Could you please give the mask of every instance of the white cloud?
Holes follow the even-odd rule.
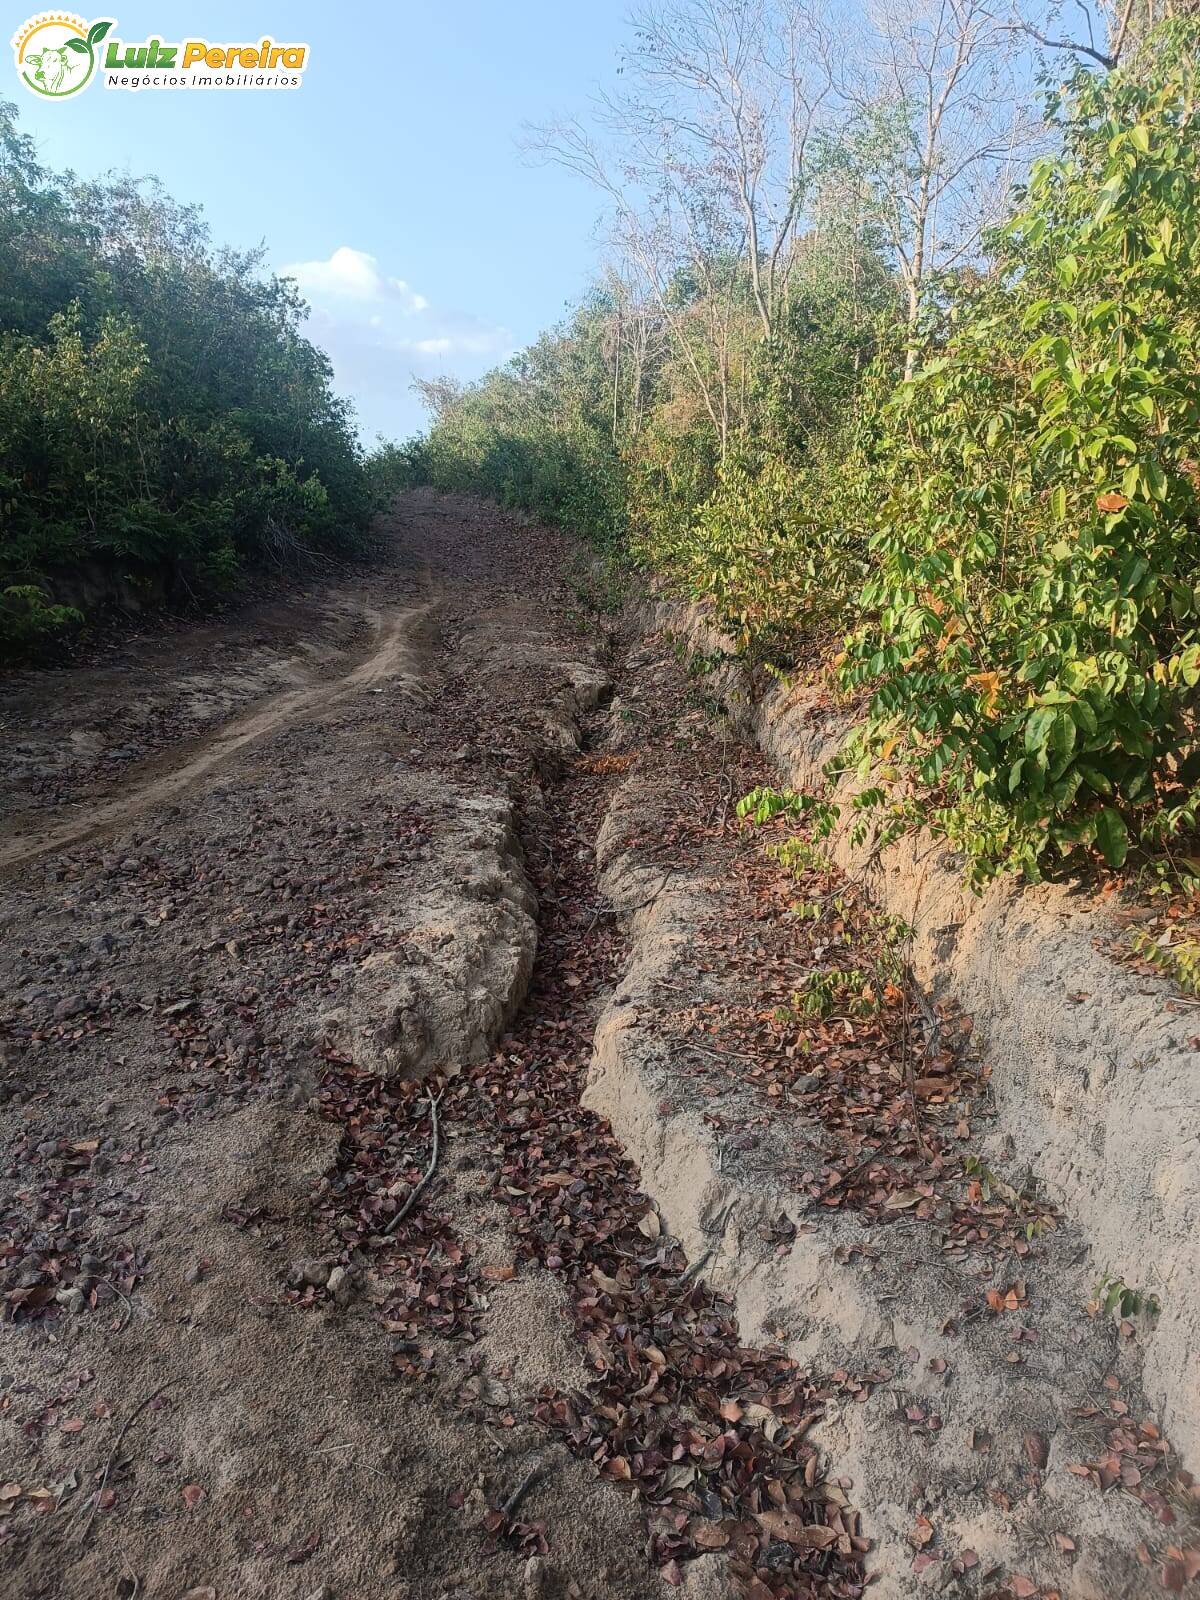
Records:
[[[425,297],[413,291],[403,279],[386,276],[380,271],[376,257],[366,252],[344,245],[334,250],[329,259],[295,263],[282,269],[283,275],[294,277],[304,292],[319,297],[331,297],[365,301],[389,299],[397,301],[409,312],[418,313],[428,309],[429,303]]]
[[[421,408],[411,389],[412,379],[444,373],[469,381],[513,354],[514,344],[510,331],[469,313],[437,307],[400,277],[388,275],[371,253],[342,244],[325,259],[302,262],[281,269],[282,274],[294,278],[311,306],[307,335],[332,357],[337,388],[355,402],[365,436],[381,431],[396,436],[411,432],[421,422]]]

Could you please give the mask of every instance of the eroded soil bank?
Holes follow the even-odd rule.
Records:
[[[228,1597],[775,1596],[925,1593],[1135,1595],[1188,1585],[1197,1565],[1191,1492],[1140,1388],[1143,1327],[1090,1318],[1072,1218],[970,1160],[992,1113],[988,1073],[963,1016],[923,1005],[885,919],[809,845],[737,825],[732,800],[769,774],[661,638],[645,643],[589,605],[586,565],[556,538],[470,501],[414,496],[397,508],[394,564],[367,583],[311,595],[256,627],[128,648],[100,669],[24,676],[6,699],[2,789],[12,807],[0,845],[0,1096],[0,1573],[5,1593],[23,1597]]]

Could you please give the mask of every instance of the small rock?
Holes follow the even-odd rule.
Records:
[[[346,1306],[353,1297],[355,1290],[354,1276],[345,1267],[338,1265],[328,1275],[327,1286],[338,1306]]]
[[[316,1288],[325,1287],[330,1277],[330,1269],[328,1265],[318,1261],[298,1262],[292,1269],[288,1280],[297,1287],[310,1286]]]

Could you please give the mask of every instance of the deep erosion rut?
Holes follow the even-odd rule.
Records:
[[[25,869],[1,882],[0,1580],[18,1600],[122,1596],[312,1600],[661,1597],[917,1595],[932,1587],[1002,1599],[1151,1594],[1184,1586],[1198,1568],[1192,1492],[1139,1389],[1141,1327],[1088,1318],[1072,1223],[1038,1200],[1035,1176],[1013,1181],[972,1164],[973,1131],[990,1115],[986,1072],[964,1017],[933,1011],[911,985],[896,932],[802,835],[742,827],[731,801],[768,775],[671,656],[588,608],[586,568],[559,539],[475,503],[414,495],[397,512],[397,568],[379,577],[369,650],[318,649],[326,676],[251,706],[97,805],[74,793],[68,819],[9,843]]]

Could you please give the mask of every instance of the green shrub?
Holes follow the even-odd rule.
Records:
[[[870,544],[873,573],[858,599],[865,618],[852,635],[842,674],[847,689],[870,692],[869,714],[855,744],[865,767],[880,760],[938,800],[933,821],[967,851],[978,877],[1014,864],[1036,877],[1046,850],[1063,857],[1095,849],[1113,866],[1122,864],[1131,838],[1154,839],[1193,827],[1200,794],[1194,691],[1200,679],[1200,361],[1200,142],[1195,135],[1196,29],[1177,25],[1162,31],[1138,69],[1101,78],[1080,70],[1055,104],[1062,151],[1035,164],[1018,213],[994,242],[998,268],[982,288],[950,298],[946,345],[888,404],[877,421],[882,441],[868,476],[877,504]]]
[[[76,608],[53,604],[44,590],[32,585],[13,585],[0,590],[0,659],[17,658],[27,654],[35,647],[61,635],[82,622],[82,614]]]
[[[74,619],[50,600],[87,564],[90,589],[103,593],[102,572],[110,572],[114,592],[124,584],[180,579],[193,594],[230,585],[243,564],[296,561],[312,548],[354,550],[372,509],[372,493],[348,409],[332,392],[330,362],[298,332],[306,311],[292,283],[260,276],[261,255],[214,251],[194,210],[175,205],[152,184],[123,179],[83,184],[45,172],[16,126],[14,108],[0,102],[0,586],[22,598],[0,607],[0,645],[10,656]]]
[[[959,846],[977,883],[1006,868],[1036,876],[1062,863],[1123,865],[1132,843],[1152,847],[1196,829],[1200,795],[1200,147],[1196,124],[1200,22],[1177,18],[1151,32],[1127,64],[1105,76],[1078,69],[1049,105],[1053,153],[1034,162],[1011,221],[986,240],[987,261],[927,286],[916,329],[928,352],[911,381],[900,381],[910,336],[884,251],[844,217],[796,242],[798,271],[771,332],[756,329],[743,268],[716,245],[708,275],[682,269],[638,310],[647,354],[633,376],[610,355],[631,312],[596,296],[565,326],[477,386],[445,394],[426,447],[435,481],[478,489],[621,542],[634,561],[710,607],[743,651],[784,671],[827,650],[857,724],[839,764],[857,763],[864,782],[855,829],[881,819],[886,835],[927,824]],[[847,182],[851,173],[823,134],[828,159]]]

